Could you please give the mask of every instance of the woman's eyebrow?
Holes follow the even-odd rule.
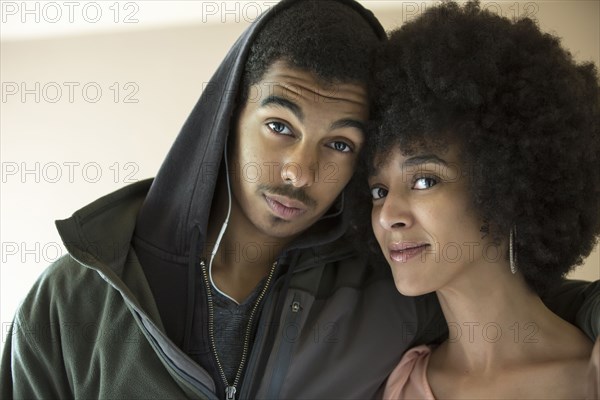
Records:
[[[433,163],[442,165],[448,167],[448,163],[444,160],[433,154],[426,155],[421,155],[412,157],[404,161],[402,164],[403,167],[408,166],[412,166],[424,164],[429,163]]]
[[[409,158],[403,162],[399,165],[399,169],[403,169],[407,167],[412,167],[429,163],[432,163],[444,166],[445,167],[449,167],[448,163],[444,160],[437,156],[433,154],[428,154],[424,155],[420,155]],[[369,168],[368,174],[368,178],[374,177],[378,175],[380,170],[380,165],[374,165]]]

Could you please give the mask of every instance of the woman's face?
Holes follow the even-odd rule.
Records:
[[[402,294],[414,296],[435,291],[460,280],[466,270],[482,264],[496,262],[504,258],[504,252],[488,237],[482,238],[481,230],[484,223],[473,209],[469,194],[470,169],[461,162],[457,146],[450,146],[446,152],[425,152],[405,157],[399,150],[392,151],[384,160],[379,155],[375,160],[378,167],[368,179],[373,200],[372,217],[372,226],[378,242],[391,268],[397,288]]]

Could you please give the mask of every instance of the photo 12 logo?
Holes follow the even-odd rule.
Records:
[[[262,1],[258,2],[254,1],[201,1],[202,11],[202,22],[205,23],[211,20],[223,23],[229,23],[233,22],[238,23],[242,21],[249,23],[253,22],[262,14],[279,2],[277,1]]]
[[[481,7],[482,9],[510,19],[529,18],[536,21],[536,16],[539,12],[539,3],[530,1],[529,2],[509,1],[481,1]],[[444,2],[444,1],[401,1],[399,5],[401,9],[402,21],[404,23],[414,19],[421,15],[429,8],[435,7]]]
[[[133,183],[138,181],[137,174],[140,168],[138,164],[134,162],[127,162],[123,163],[115,162],[109,165],[103,165],[95,161],[91,161],[82,163],[77,161],[65,161],[61,163],[53,161],[49,162],[21,162],[7,161],[1,163],[1,182],[4,184],[17,182],[22,184],[31,183],[39,183],[43,182],[52,184],[61,182],[76,183],[74,182],[97,183],[103,179],[110,180],[114,183]]]
[[[133,82],[128,82],[124,83],[114,82],[105,85],[97,82],[38,82],[14,82],[9,81],[1,83],[1,97],[2,103],[17,102],[25,103],[29,102],[42,103],[69,103],[82,102],[94,104],[100,102],[103,98],[107,101],[118,103],[139,103],[139,99],[135,96],[139,93],[139,87],[137,83]]]
[[[52,1],[3,1],[0,3],[1,19],[2,23],[46,23],[50,24],[65,23],[86,23],[95,24],[101,22],[123,23],[130,24],[139,22],[138,15],[140,8],[138,2],[118,2],[102,1],[98,2],[92,1],[87,2],[73,1],[56,2]]]

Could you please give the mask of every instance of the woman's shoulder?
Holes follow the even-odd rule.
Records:
[[[429,359],[433,347],[422,345],[410,349],[405,353],[399,363],[389,376],[383,394],[384,399],[416,398],[425,399],[434,399],[433,394],[427,380],[426,372]]]

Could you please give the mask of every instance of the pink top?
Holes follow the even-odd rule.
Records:
[[[431,352],[431,348],[425,345],[421,345],[408,350],[404,355],[397,366],[389,376],[383,395],[383,399],[412,399],[435,400],[433,393],[428,383],[426,375],[427,368]]]
[[[427,380],[426,372],[432,349],[428,346],[422,345],[413,348],[406,352],[398,365],[390,375],[383,393],[383,399],[407,399],[436,400]],[[592,351],[588,373],[588,390],[587,399],[600,399],[600,338],[598,338]]]

